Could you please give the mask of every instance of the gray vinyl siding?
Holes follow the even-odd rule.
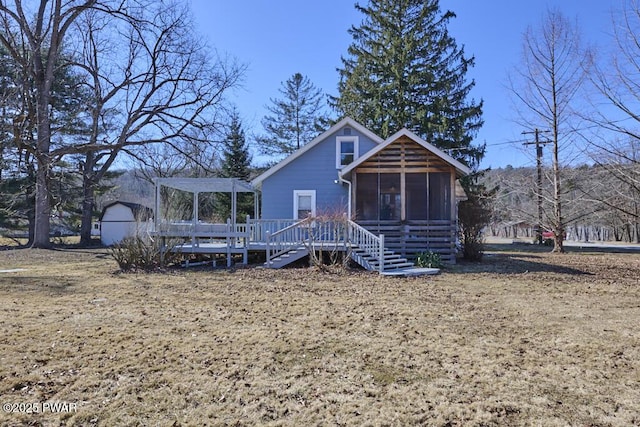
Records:
[[[290,163],[262,182],[262,209],[261,218],[266,219],[284,219],[293,218],[293,190],[315,190],[317,214],[339,211],[345,213],[347,212],[348,199],[348,186],[340,182],[334,183],[338,178],[338,169],[336,169],[336,136],[344,136],[344,128],[341,128]],[[359,157],[377,145],[372,140],[350,127],[352,136],[359,136]]]

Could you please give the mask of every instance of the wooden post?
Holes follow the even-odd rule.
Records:
[[[242,236],[243,242],[243,264],[246,265],[248,264],[248,247],[250,242],[251,230],[250,219],[250,215],[246,215],[245,219],[246,223],[245,233],[243,233],[243,238]]]
[[[254,219],[258,220],[257,219],[259,218],[259,197],[258,193],[254,191]]]
[[[161,231],[159,226],[160,222],[161,204],[160,206],[161,198],[161,184],[158,177],[155,181],[156,188],[155,186],[155,210],[154,214],[155,228],[155,232]]]
[[[236,182],[234,179],[232,182],[232,190],[231,199],[232,203],[231,212],[232,223],[235,227],[237,216],[237,199]]]
[[[407,218],[407,213],[406,208],[407,204],[406,197],[406,177],[403,165],[402,171],[400,175],[400,184],[401,206],[401,221],[404,222]],[[402,162],[404,165],[404,154]]]
[[[271,234],[269,230],[265,230],[265,241],[266,251],[265,249],[266,256],[266,260],[267,268],[270,268],[270,236]]]
[[[195,235],[197,231],[198,220],[199,214],[198,210],[199,200],[199,194],[196,190],[194,193],[193,200],[193,217],[192,224],[193,222],[192,239],[192,248],[195,247],[196,243],[196,239]]]
[[[380,241],[379,256],[379,270],[380,274],[382,274],[384,270],[384,254],[385,250],[384,245],[384,236],[382,233],[379,237]]]
[[[226,234],[227,257],[227,268],[231,268],[231,230],[232,226],[231,219],[227,219]]]

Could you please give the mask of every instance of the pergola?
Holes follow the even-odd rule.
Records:
[[[258,218],[258,207],[257,194],[252,185],[242,180],[235,178],[156,178],[155,182],[156,197],[155,198],[156,226],[160,223],[161,203],[160,190],[162,186],[188,192],[193,194],[193,225],[197,225],[199,218],[198,210],[200,193],[231,193],[231,221],[234,226],[236,224],[237,208],[237,193],[254,193],[254,218]]]

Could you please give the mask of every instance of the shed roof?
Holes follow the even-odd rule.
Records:
[[[102,210],[99,221],[102,221],[107,210],[112,207],[119,204],[124,206],[128,208],[132,211],[134,218],[138,218],[142,220],[146,220],[154,217],[154,213],[152,209],[144,205],[137,203],[121,201],[115,201],[105,205]]]
[[[175,178],[155,178],[156,186],[163,186],[193,193],[197,193],[236,192],[255,192],[254,187],[248,182],[235,178]]]

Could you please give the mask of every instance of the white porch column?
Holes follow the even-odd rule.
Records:
[[[160,217],[161,212],[160,209],[160,205],[161,193],[160,191],[161,185],[158,177],[155,180],[155,209],[154,216],[155,230],[153,231],[159,231]]]
[[[231,215],[231,222],[233,226],[234,230],[235,229],[237,213],[237,198],[236,183],[234,179],[232,182],[232,195],[231,200],[232,204]]]
[[[198,221],[199,213],[198,209],[199,203],[199,194],[198,192],[194,192],[193,205],[193,223],[194,227],[197,225]]]

